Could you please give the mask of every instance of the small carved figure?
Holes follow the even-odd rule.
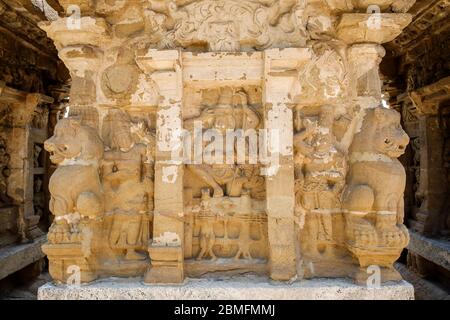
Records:
[[[201,260],[209,256],[212,260],[216,260],[218,258],[214,253],[213,249],[215,242],[215,234],[213,226],[214,216],[210,214],[209,208],[210,194],[210,189],[202,189],[202,200],[201,204],[202,210],[201,214],[198,219],[199,224],[200,228],[199,235],[200,247],[200,251],[196,259]]]

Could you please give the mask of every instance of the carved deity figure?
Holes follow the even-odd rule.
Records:
[[[112,248],[121,250],[125,250],[125,260],[141,260],[146,258],[140,254],[135,250],[144,249],[149,237],[149,212],[152,208],[153,181],[148,178],[147,172],[151,171],[151,165],[147,160],[147,148],[145,144],[135,142],[131,133],[131,119],[122,111],[113,109],[104,121],[103,130],[103,135],[105,142],[110,148],[105,154],[103,162],[103,178],[105,190],[107,192],[106,211],[113,212],[114,217],[109,236],[109,241]]]
[[[332,128],[334,117],[333,106],[322,106],[317,129],[313,139],[311,152],[305,155],[307,159],[304,164],[303,199],[303,206],[307,209],[331,209],[340,207],[340,194],[345,184],[345,178],[346,168],[345,157],[335,146],[335,138],[332,132]]]
[[[400,115],[394,110],[379,107],[367,110],[361,129],[355,136],[350,148],[349,169],[347,177],[347,187],[344,193],[343,206],[346,217],[346,229],[347,245],[350,250],[358,259],[362,268],[372,264],[387,267],[391,267],[409,241],[408,231],[403,224],[404,214],[403,194],[406,181],[405,169],[397,158],[404,153],[409,140],[407,135],[400,125]]]
[[[185,127],[189,130],[193,129],[196,121],[200,122],[204,130],[212,129],[215,132],[223,137],[223,144],[215,144],[214,154],[221,154],[223,161],[220,163],[188,165],[188,168],[197,176],[212,188],[214,197],[221,197],[225,194],[229,196],[239,196],[245,183],[251,183],[242,168],[237,163],[236,158],[238,151],[247,153],[246,150],[237,150],[237,144],[233,141],[233,146],[234,160],[232,164],[226,162],[226,141],[227,131],[242,128],[244,132],[248,129],[256,129],[260,122],[257,112],[247,105],[246,96],[244,92],[236,92],[230,87],[221,88],[218,104],[211,103],[206,95],[204,100],[206,107],[198,117],[185,121]],[[237,97],[242,98],[242,109],[238,110],[233,104],[233,99]],[[195,139],[202,139],[204,131],[196,133]]]
[[[70,118],[64,118],[57,123],[53,136],[44,142],[44,147],[50,154],[50,160],[59,166],[49,180],[49,190],[51,195],[50,210],[55,216],[54,222],[50,229],[48,237],[50,242],[74,241],[78,233],[78,223],[82,217],[97,217],[103,213],[103,194],[98,171],[99,161],[103,156],[103,144],[96,130],[83,124],[80,119]]]
[[[317,253],[318,248],[327,248],[326,244],[333,242],[332,212],[340,209],[342,192],[345,185],[346,165],[345,155],[336,148],[336,139],[333,133],[334,112],[333,107],[325,105],[321,107],[317,123],[313,124],[310,119],[296,119],[295,126],[298,131],[298,122],[302,121],[305,128],[294,136],[295,163],[296,193],[296,201],[299,209],[307,211],[310,216],[315,216],[315,219],[309,219],[310,245],[310,251]]]

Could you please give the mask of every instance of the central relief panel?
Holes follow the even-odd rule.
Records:
[[[244,80],[245,69],[241,70],[228,68],[235,74],[221,75],[221,69],[211,70],[217,77],[201,81],[195,80],[203,75],[199,72],[207,66],[189,74],[190,79],[184,87],[183,121],[186,132],[184,150],[187,156],[184,177],[184,198],[186,219],[184,245],[186,273],[191,276],[198,276],[209,271],[216,273],[231,271],[267,273],[268,251],[267,216],[265,208],[266,190],[265,179],[261,171],[261,165],[258,161],[258,137],[264,126],[264,113],[261,82]],[[191,63],[207,64],[209,59],[204,58]],[[239,57],[227,60],[243,61]]]

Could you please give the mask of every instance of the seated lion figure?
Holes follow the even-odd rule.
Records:
[[[44,143],[44,147],[50,154],[50,160],[59,166],[49,180],[49,189],[51,194],[50,207],[51,212],[56,216],[55,223],[65,227],[63,228],[68,230],[68,225],[82,217],[92,217],[101,214],[103,210],[102,188],[99,176],[98,165],[99,160],[103,157],[103,144],[96,130],[88,126],[83,125],[79,119],[71,118],[64,118],[59,121],[55,127],[54,135]]]
[[[346,218],[346,241],[349,248],[358,258],[362,267],[372,264],[389,267],[399,256],[401,251],[407,244],[410,239],[406,228],[403,224],[404,212],[403,194],[406,181],[405,169],[397,158],[403,154],[410,139],[400,125],[400,114],[394,110],[379,107],[367,110],[360,130],[355,136],[349,151],[349,169],[347,177],[347,186],[343,196],[343,207]]]

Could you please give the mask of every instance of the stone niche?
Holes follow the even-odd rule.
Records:
[[[381,84],[377,68],[385,52],[381,44],[394,39],[410,21],[408,1],[378,1],[383,14],[367,14],[363,1],[150,0],[146,1],[79,1],[82,18],[65,17],[41,25],[55,44],[72,77],[70,104],[66,116],[57,123],[54,135],[44,143],[51,160],[58,165],[50,180],[50,208],[55,217],[43,249],[50,261],[50,273],[56,281],[68,283],[78,277],[83,283],[106,277],[143,277],[145,283],[181,283],[187,277],[215,277],[253,273],[281,281],[319,277],[352,277],[358,281],[366,281],[368,267],[373,265],[381,267],[383,281],[401,279],[392,266],[410,239],[403,223],[403,193],[405,185],[405,172],[398,159],[410,140],[400,125],[400,115],[395,111],[381,107]],[[229,132],[256,132],[257,160],[251,160],[252,138],[231,140],[231,150],[245,150],[243,162],[238,156],[226,157],[226,143],[213,135]]]

